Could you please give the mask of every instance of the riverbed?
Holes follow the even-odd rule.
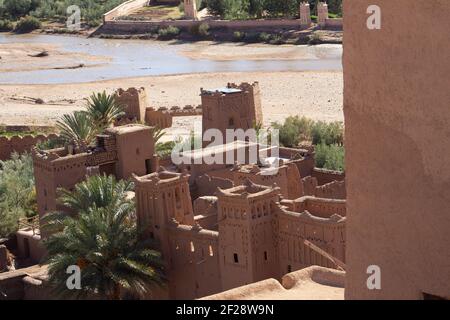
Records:
[[[144,87],[147,94],[147,105],[155,108],[201,104],[200,88],[211,89],[222,87],[229,82],[260,82],[264,124],[269,126],[272,121],[283,121],[287,116],[294,115],[305,116],[316,120],[343,121],[342,45],[299,46],[247,45],[235,43],[218,43],[207,42],[187,43],[134,40],[90,39],[72,36],[38,35],[0,35],[0,125],[53,125],[63,114],[83,109],[88,96],[94,92],[104,91],[112,93],[119,88]],[[174,126],[168,130],[164,140],[187,136],[195,123],[201,122],[201,117],[179,117],[174,119]],[[42,51],[47,51],[48,55],[41,56]]]
[[[166,42],[147,40],[125,40],[88,38],[73,36],[49,35],[16,35],[0,34],[0,84],[45,84],[89,82],[114,79],[134,77],[216,72],[299,71],[342,71],[342,45],[297,46],[289,45],[276,46],[272,45],[231,43],[219,44],[211,42],[181,43],[176,41]],[[32,57],[45,50],[49,55],[42,57]]]

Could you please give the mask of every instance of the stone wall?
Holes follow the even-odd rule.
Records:
[[[449,253],[450,235],[449,203],[450,173],[449,166],[450,140],[450,64],[449,60],[450,0],[425,1],[421,0],[344,0],[345,27],[344,54],[344,104],[345,126],[348,235],[346,289],[345,294],[347,299],[422,299],[428,294],[450,299],[450,257]],[[367,286],[367,268],[372,265],[379,266],[381,274],[381,289],[370,290]],[[375,4],[381,9],[381,29],[369,29],[366,24],[370,14],[366,13],[369,6]]]

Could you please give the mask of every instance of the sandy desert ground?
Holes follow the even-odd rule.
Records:
[[[45,70],[78,68],[81,64],[85,67],[90,67],[104,65],[110,61],[110,57],[96,56],[82,53],[61,51],[58,45],[46,43],[0,43],[0,72],[6,72],[11,71],[15,72],[22,71]],[[45,51],[48,57],[35,57]]]
[[[265,126],[275,121],[283,121],[288,115],[298,115],[326,121],[343,121],[343,81],[342,72],[317,71],[293,72],[229,72],[201,73],[116,79],[85,83],[32,85],[22,84],[0,84],[0,125],[52,125],[62,114],[82,109],[91,93],[105,90],[110,93],[119,88],[144,87],[147,93],[149,107],[168,107],[200,104],[200,88],[219,88],[230,82],[259,82],[262,94],[262,103]],[[56,67],[70,67],[82,61],[86,66],[109,63],[109,57],[96,56],[74,52],[63,51],[55,44],[37,43],[31,44],[12,43],[0,45],[0,72],[35,70],[45,70]],[[226,44],[214,45],[210,43],[201,43],[188,50],[183,50],[182,54],[194,59],[224,60],[233,59],[257,60],[262,59],[307,59],[320,56],[320,50],[331,52],[324,47],[264,46],[260,45],[244,46],[238,51],[239,44]],[[200,117],[174,118],[174,126],[168,131],[167,140],[175,136],[188,134],[196,121],[201,121]],[[31,57],[44,50],[48,51],[51,59]]]
[[[82,109],[86,99],[91,93],[105,90],[111,93],[118,88],[139,87],[144,87],[147,93],[149,106],[158,107],[168,107],[200,104],[200,88],[216,88],[224,86],[227,82],[249,82],[258,81],[261,87],[264,124],[268,125],[274,121],[281,121],[290,115],[297,115],[309,117],[313,119],[329,121],[343,121],[342,100],[343,81],[341,72],[251,72],[249,73],[215,73],[146,77],[112,80],[90,83],[64,84],[54,85],[0,85],[0,125],[51,125],[64,113]],[[193,121],[199,118],[175,118],[174,127],[172,133],[178,132],[182,135],[193,127]],[[44,104],[36,104],[34,99],[42,99]]]

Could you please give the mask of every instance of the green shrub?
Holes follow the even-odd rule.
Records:
[[[158,39],[165,40],[169,40],[174,38],[179,35],[180,31],[179,28],[173,26],[169,26],[165,28],[160,28],[158,31]]]
[[[11,31],[15,28],[14,27],[11,21],[6,19],[4,20],[0,20],[0,32],[6,32]]]
[[[252,43],[256,43],[260,42],[260,34],[256,32],[247,32],[249,33],[245,33],[245,38],[244,38],[246,42]]]
[[[156,152],[159,157],[163,159],[171,155],[171,153],[176,143],[175,141],[170,141],[162,143],[157,143],[155,149],[156,147]]]
[[[279,136],[280,142],[283,146],[288,147],[295,147],[299,145],[303,141],[307,141],[311,139],[311,132],[314,121],[305,117],[291,116],[285,119],[285,122],[282,124],[276,123],[272,123],[272,127],[279,130]]]
[[[245,37],[245,33],[240,31],[235,31],[233,34],[233,41],[239,42],[242,41]]]
[[[284,42],[283,38],[279,35],[277,34],[273,34],[270,39],[269,43],[275,45],[283,44]]]
[[[209,32],[210,26],[206,23],[202,23],[200,24],[195,24],[190,27],[189,32],[193,35],[202,37],[206,37],[209,36]]]
[[[43,141],[36,144],[36,147],[41,150],[46,150],[53,149],[57,148],[64,147],[65,143],[65,141],[63,138],[59,137],[55,138],[54,138]]]
[[[185,2],[181,1],[178,7],[180,12],[183,12],[183,14],[185,10],[184,3]]]
[[[9,236],[17,231],[18,225],[18,219],[24,217],[30,217],[37,214],[36,195],[34,185],[34,179],[32,159],[31,155],[27,154],[19,155],[14,152],[10,160],[0,161],[0,238]]]
[[[343,132],[344,130],[342,122],[334,122],[328,123],[321,121],[317,121],[313,126],[311,131],[312,143],[315,145],[321,144],[323,143],[328,145],[335,144],[339,145],[343,145],[344,141],[343,140]]]
[[[41,27],[41,23],[40,22],[37,18],[30,16],[25,16],[20,19],[17,23],[15,27],[14,31],[18,33],[27,33],[32,31]]]
[[[209,35],[209,31],[210,27],[207,23],[202,23],[201,25],[200,23],[199,30],[199,34],[200,36],[204,36],[205,37]]]
[[[266,43],[270,41],[271,37],[271,35],[265,32],[261,32],[263,33],[260,33],[258,37],[259,37],[259,41],[263,42],[267,42]]]
[[[316,167],[321,168],[332,170],[340,171],[344,171],[345,169],[344,156],[345,152],[343,146],[333,145],[327,145],[323,143],[316,146],[315,150],[316,154],[315,155]]]
[[[28,13],[36,8],[39,3],[39,1],[33,0],[4,0],[3,3],[3,10],[5,10],[11,17],[16,18],[20,17]]]
[[[333,122],[329,123],[322,121],[314,121],[305,117],[293,116],[287,118],[283,124],[277,123],[272,123],[272,127],[279,130],[280,143],[284,146],[289,147],[295,147],[304,142],[312,142],[312,144],[317,145],[321,144],[342,146],[344,143],[344,128],[342,122]]]
[[[321,44],[322,42],[320,35],[321,34],[316,33],[312,33],[314,34],[310,35],[309,39],[308,44],[313,45],[317,44]]]

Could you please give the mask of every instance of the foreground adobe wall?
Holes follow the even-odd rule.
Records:
[[[344,56],[344,99],[346,151],[347,216],[347,278],[345,295],[347,299],[385,299],[389,298],[412,299],[422,299],[424,293],[450,298],[450,283],[449,279],[450,261],[449,248],[450,240],[449,195],[450,181],[449,157],[450,153],[450,85],[449,40],[450,20],[450,0],[423,1],[419,0],[346,0],[344,6],[345,23]],[[366,25],[368,5],[379,5],[382,11],[382,24],[380,30],[369,30]],[[381,269],[381,290],[368,290],[366,283],[368,276],[366,272],[369,265],[378,265]]]

